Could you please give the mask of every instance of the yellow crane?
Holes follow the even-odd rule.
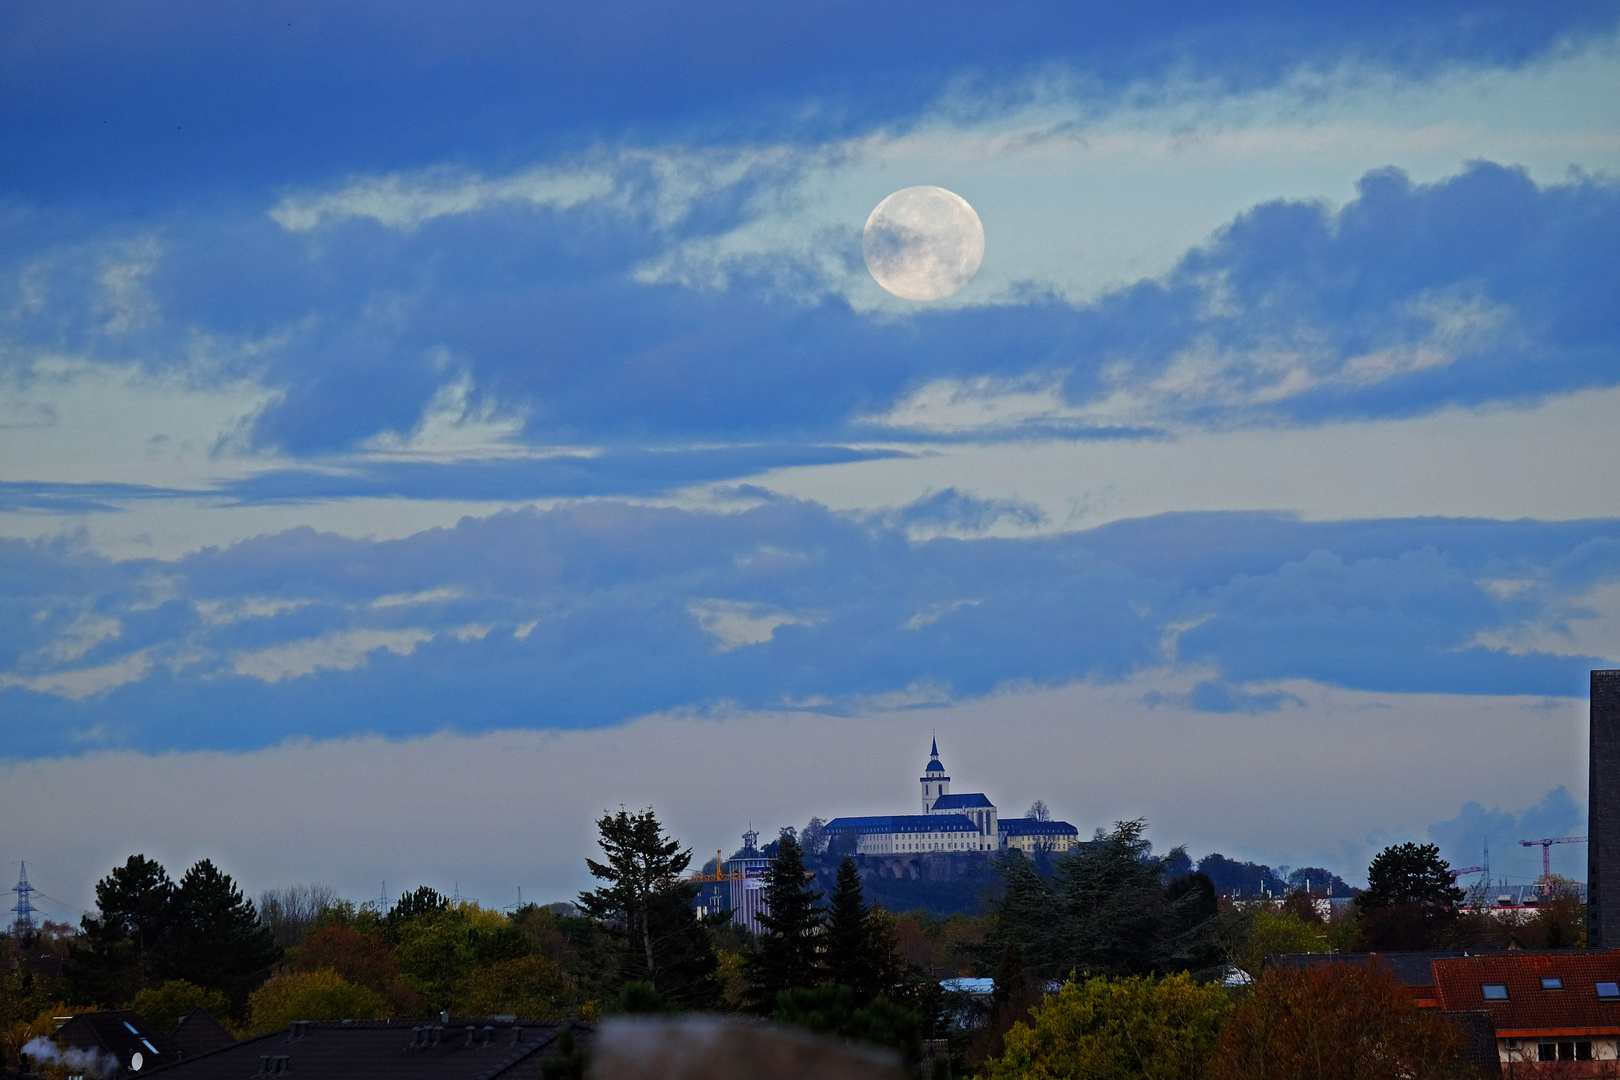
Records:
[[[745,874],[741,871],[733,871],[728,873],[723,870],[724,864],[722,849],[717,849],[715,862],[716,866],[715,872],[711,874],[700,871],[687,877],[686,881],[694,883],[714,883],[745,880]]]

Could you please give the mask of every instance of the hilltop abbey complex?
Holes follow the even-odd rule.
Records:
[[[920,778],[922,814],[836,818],[826,826],[827,835],[835,842],[842,838],[853,838],[856,854],[889,856],[915,853],[994,852],[1010,848],[1066,852],[1078,842],[1078,829],[1066,822],[1025,818],[1000,819],[996,806],[982,793],[950,793],[951,779],[940,760],[936,739],[932,745],[930,758]]]

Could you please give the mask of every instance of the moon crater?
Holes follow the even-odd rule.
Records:
[[[982,223],[973,208],[960,195],[936,186],[907,187],[888,196],[872,211],[864,227],[862,245],[866,265],[877,283],[895,296],[916,301],[940,300],[955,293],[971,280],[983,260],[985,239]]]

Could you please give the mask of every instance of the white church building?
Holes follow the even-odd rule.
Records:
[[[852,836],[857,855],[902,855],[915,853],[994,852],[1013,846],[1029,852],[1042,849],[1056,853],[1070,851],[1078,842],[1078,829],[1065,822],[1024,819],[999,820],[997,808],[984,793],[951,794],[951,779],[940,760],[936,739],[932,745],[930,758],[920,778],[922,814],[836,818],[825,826],[831,840]]]

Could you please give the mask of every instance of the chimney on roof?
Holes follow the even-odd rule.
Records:
[[[1587,924],[1588,949],[1612,949],[1620,946],[1620,670],[1591,670],[1589,726],[1590,750],[1589,754]]]

